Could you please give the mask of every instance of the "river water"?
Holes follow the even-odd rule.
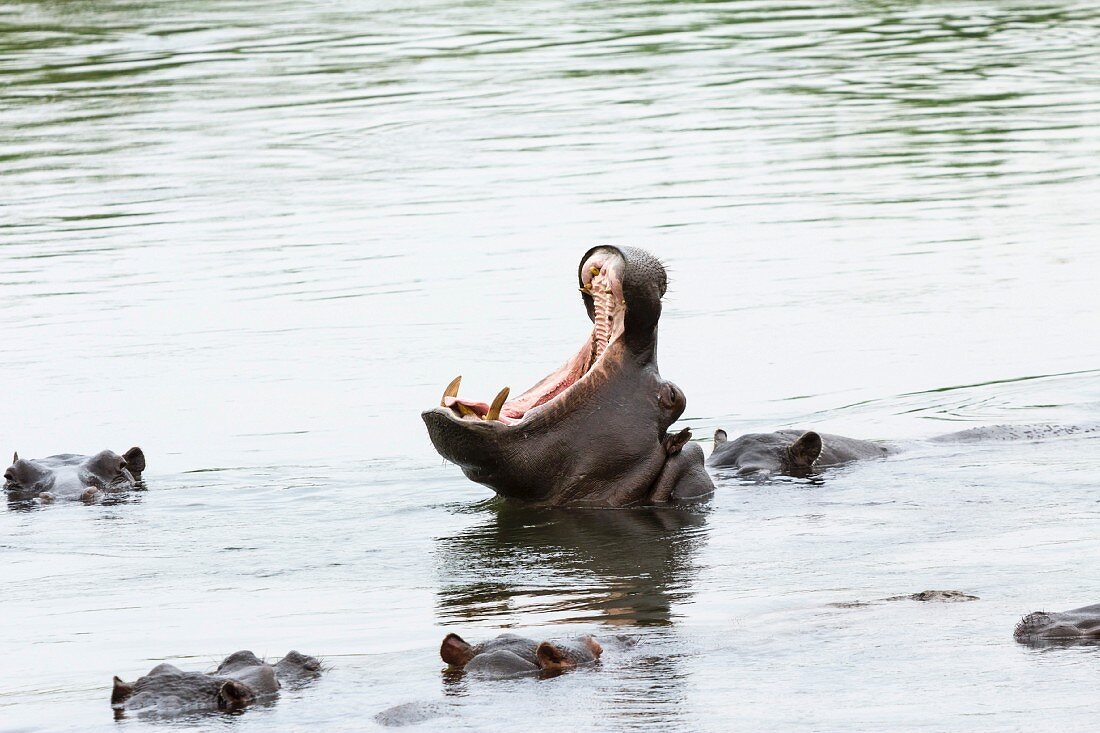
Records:
[[[450,2],[0,1],[0,448],[27,456],[144,447],[149,490],[112,505],[65,504],[0,514],[0,731],[372,730],[376,713],[401,702],[436,702],[445,715],[422,729],[507,730],[1095,730],[1100,647],[1031,649],[1012,642],[1013,623],[1026,612],[1100,603],[1100,440],[1090,436],[991,445],[937,446],[920,439],[977,424],[1095,421],[1100,413],[1100,11],[1093,2]],[[526,388],[572,353],[589,330],[573,281],[579,255],[597,242],[642,245],[666,259],[672,279],[661,330],[661,371],[689,396],[684,420],[709,452],[710,434],[794,426],[903,442],[905,452],[810,480],[752,484],[725,476],[706,511],[533,512],[499,505],[434,453],[419,418],[457,373],[468,397]],[[115,722],[108,704],[112,674],[132,680],[162,660],[202,671],[241,647],[276,657],[292,648],[324,658],[331,669],[318,683],[239,716]],[[445,679],[437,645],[449,630],[476,641],[506,629],[547,637],[586,632],[637,639],[633,648],[610,644],[601,666],[545,681]],[[981,600],[951,604],[877,600],[929,589],[959,589]]]

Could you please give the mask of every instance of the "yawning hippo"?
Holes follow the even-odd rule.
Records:
[[[1016,626],[1014,636],[1018,642],[1030,644],[1086,642],[1100,643],[1100,603],[1060,613],[1052,612],[1034,612],[1024,617]]]
[[[274,665],[266,663],[249,651],[239,651],[229,656],[211,673],[185,672],[168,663],[157,665],[147,674],[130,685],[115,677],[111,700],[112,707],[117,711],[164,716],[215,710],[234,711],[275,695],[283,684],[308,681],[320,673],[321,665],[318,659],[292,651]]]
[[[572,640],[544,641],[540,643],[524,637],[507,633],[475,646],[469,644],[456,634],[446,636],[440,650],[442,659],[453,669],[460,669],[472,674],[496,678],[501,678],[540,672],[555,673],[575,667],[593,663],[598,660],[603,650],[600,644],[591,636],[582,636]]]
[[[146,466],[144,454],[140,448],[134,447],[121,456],[107,449],[93,456],[62,454],[39,459],[20,459],[16,452],[12,464],[4,473],[4,487],[13,498],[26,500],[37,498],[44,502],[60,499],[73,499],[94,500],[103,492],[115,492],[129,490],[138,486]]]
[[[780,474],[803,477],[817,469],[840,465],[854,460],[886,456],[889,452],[886,447],[867,441],[811,431],[795,430],[782,430],[771,433],[745,434],[730,442],[724,430],[718,429],[714,437],[714,449],[706,464],[715,468],[732,468],[745,475],[763,475]]]
[[[459,377],[445,390],[441,405],[422,414],[432,442],[441,455],[460,466],[469,479],[486,485],[505,498],[549,505],[619,506],[702,499],[713,493],[714,486],[706,472],[701,447],[691,442],[688,429],[669,435],[668,428],[683,412],[687,403],[682,390],[659,375],[656,360],[657,331],[666,284],[665,268],[652,255],[635,248],[602,246],[591,249],[581,259],[578,278],[582,299],[595,328],[576,355],[529,390],[509,401],[507,387],[490,404],[458,398]]]

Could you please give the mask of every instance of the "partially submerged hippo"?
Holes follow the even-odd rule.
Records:
[[[273,697],[283,684],[302,683],[315,677],[321,672],[321,663],[315,658],[292,651],[272,666],[249,651],[238,651],[225,659],[213,673],[185,672],[170,664],[164,663],[153,668],[148,674],[129,685],[115,676],[111,700],[112,707],[117,711],[157,715],[173,715],[215,710],[230,711],[240,710],[255,702]]]
[[[767,433],[745,434],[731,441],[723,429],[715,431],[713,451],[706,464],[714,468],[734,468],[741,474],[762,476],[776,474],[804,477],[819,469],[836,466],[859,459],[882,457],[889,453],[889,448],[871,442],[823,433],[791,429]]]
[[[422,413],[433,444],[442,456],[459,465],[469,479],[486,485],[505,498],[547,505],[623,506],[703,499],[715,490],[705,469],[703,453],[686,429],[672,435],[666,431],[684,412],[687,400],[679,388],[659,375],[656,360],[657,333],[667,275],[659,260],[637,248],[603,246],[592,248],[581,259],[578,276],[582,299],[594,327],[591,335],[568,362],[518,397],[509,400],[507,387],[490,404],[458,398],[459,377],[446,388],[440,406]]]
[[[538,642],[531,639],[508,633],[477,645],[471,645],[453,633],[444,638],[440,651],[441,657],[451,668],[480,676],[500,678],[537,673],[556,673],[575,667],[593,663],[598,660],[603,650],[600,644],[591,636],[585,635],[574,639]]]
[[[130,490],[139,486],[146,464],[144,455],[140,447],[133,447],[121,456],[107,449],[93,456],[62,454],[39,459],[20,459],[17,452],[14,456],[13,463],[4,473],[4,487],[13,498],[28,500],[36,498],[43,502],[66,499],[94,500],[104,493]]]
[[[1014,632],[1015,639],[1022,643],[1038,645],[1057,643],[1091,642],[1100,643],[1100,603],[1060,613],[1039,611],[1027,615],[1017,625]]]
[[[842,436],[795,429],[785,429],[770,433],[751,433],[729,441],[726,431],[719,429],[714,434],[714,449],[705,464],[713,468],[731,468],[743,475],[765,476],[778,474],[804,477],[820,469],[842,465],[852,461],[886,456],[896,451],[896,447]],[[971,443],[997,443],[1011,441],[1037,441],[1100,432],[1100,426],[1093,424],[1078,425],[1024,424],[983,426],[929,438],[927,442],[940,444]]]

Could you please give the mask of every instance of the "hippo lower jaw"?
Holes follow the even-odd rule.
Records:
[[[702,450],[687,442],[690,432],[669,436],[666,430],[682,414],[687,402],[679,388],[660,377],[655,359],[657,328],[665,286],[665,269],[647,253],[632,248],[598,247],[588,251],[579,264],[578,285],[594,328],[574,357],[518,397],[509,400],[507,387],[490,403],[459,398],[460,377],[448,386],[438,407],[421,413],[433,444],[442,456],[460,466],[469,479],[486,485],[505,498],[550,505],[620,506],[701,498],[713,492],[713,485],[702,467]]]

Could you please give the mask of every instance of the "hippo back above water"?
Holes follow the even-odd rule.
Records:
[[[13,462],[4,473],[4,487],[11,498],[18,500],[39,500],[43,502],[73,499],[93,501],[105,493],[126,491],[141,487],[142,475],[147,465],[141,447],[133,447],[121,455],[107,449],[92,456],[73,454],[61,454],[38,459],[20,459],[16,452]]]

